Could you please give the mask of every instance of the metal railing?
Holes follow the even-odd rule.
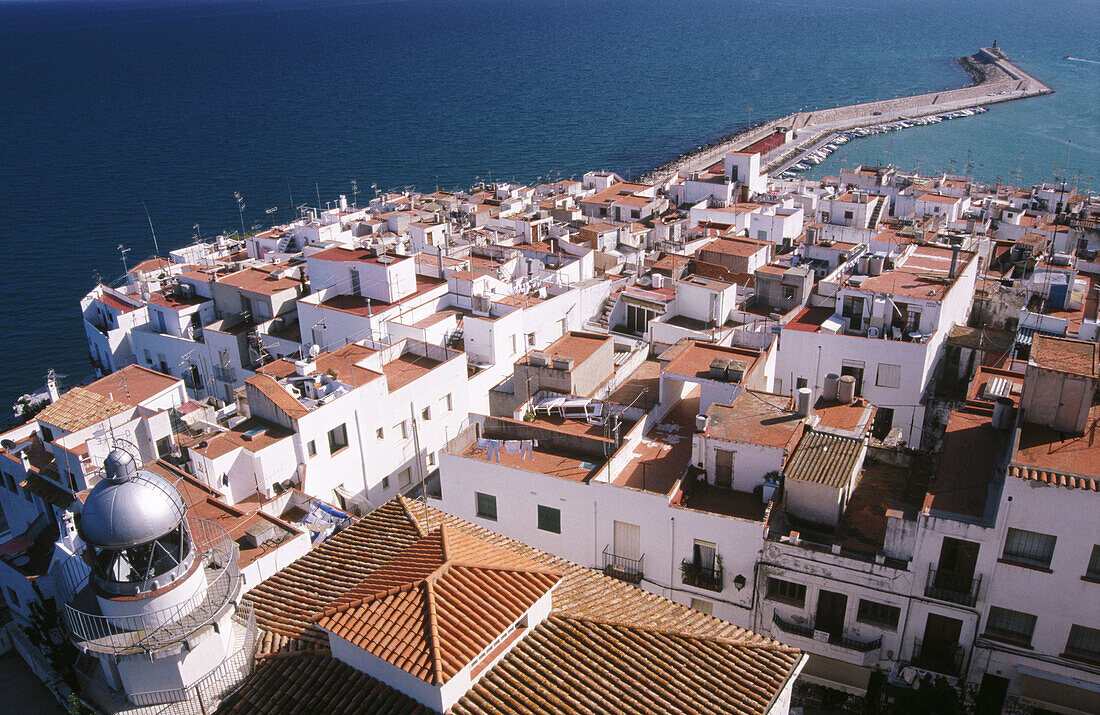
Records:
[[[618,555],[609,550],[611,546],[606,546],[603,551],[604,563],[603,574],[632,583],[639,583],[643,577],[643,568],[644,554],[636,559]]]
[[[910,664],[917,668],[952,676],[958,676],[961,670],[963,651],[960,646],[939,646],[925,647],[920,639],[916,639]]]
[[[236,545],[226,530],[209,521],[188,517],[187,523],[196,557],[205,572],[207,583],[186,600],[164,609],[130,616],[107,616],[102,613],[89,582],[91,573],[83,559],[86,549],[80,550],[68,559],[62,567],[59,585],[65,604],[63,612],[72,640],[83,649],[101,652],[124,653],[150,651],[185,638],[209,624],[229,601],[234,598],[239,587],[238,553]]]
[[[873,651],[881,647],[882,641],[882,636],[869,641],[864,641],[841,635],[829,634],[828,644],[855,652],[864,653]],[[813,625],[805,624],[798,624],[781,618],[778,613],[773,611],[773,622],[781,631],[807,638],[814,639],[817,631]]]
[[[682,580],[684,584],[720,593],[723,589],[723,566],[716,564],[712,569],[698,564],[693,559],[683,559],[681,567]]]
[[[929,568],[926,584],[925,593],[927,597],[971,607],[975,605],[981,581],[981,575],[970,577],[953,572]]]
[[[226,367],[218,366],[214,366],[213,371],[214,379],[221,382],[232,383],[235,381],[235,372],[234,368],[230,366]]]

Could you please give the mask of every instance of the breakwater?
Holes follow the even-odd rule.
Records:
[[[750,127],[730,137],[684,155],[642,177],[645,182],[662,183],[672,178],[680,171],[697,171],[717,163],[727,152],[740,150],[780,129],[791,129],[794,137],[762,158],[762,167],[767,170],[781,169],[798,161],[802,154],[837,132],[903,119],[927,116],[1051,93],[1052,89],[1014,65],[999,48],[982,48],[977,54],[958,59],[960,63],[971,75],[975,83],[963,88],[791,114]]]

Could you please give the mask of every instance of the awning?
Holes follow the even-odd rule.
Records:
[[[1032,343],[1033,337],[1036,330],[1029,328],[1018,328],[1016,335],[1016,344],[1022,346],[1030,346]]]
[[[1100,685],[1075,678],[1057,675],[1020,665],[1017,669],[1022,677],[1020,695],[1021,702],[1047,710],[1070,715],[1099,713],[1100,709]]]
[[[865,696],[872,669],[856,665],[810,653],[809,659],[800,676],[801,680],[858,696]]]

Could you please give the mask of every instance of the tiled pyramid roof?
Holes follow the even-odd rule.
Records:
[[[218,712],[251,713],[377,712],[416,713],[430,710],[331,656],[325,646],[326,635],[312,623],[312,613],[343,607],[347,594],[374,577],[377,585],[399,580],[387,566],[413,545],[421,546],[419,575],[431,564],[428,535],[444,524],[456,560],[462,548],[477,546],[483,556],[493,548],[494,558],[515,558],[564,574],[553,592],[552,614],[520,640],[451,710],[456,713],[659,712],[765,713],[804,657],[800,651],[705,614],[400,496],[385,504],[247,593],[261,627],[261,657],[255,670]]]
[[[475,658],[561,580],[561,572],[540,567],[514,553],[510,553],[443,525],[418,541],[317,615],[318,626],[436,686],[449,680]]]

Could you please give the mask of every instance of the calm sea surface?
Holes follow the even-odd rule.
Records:
[[[1065,174],[1067,140],[1071,140],[1068,175],[1097,189],[1100,175],[1100,64],[1063,59],[1067,55],[1100,61],[1100,5],[1095,0],[974,2],[958,0],[870,0],[749,2],[742,0],[410,0],[406,2],[136,0],[92,2],[0,0],[0,231],[8,266],[0,281],[0,345],[6,367],[0,375],[0,410],[26,390],[39,388],[50,366],[75,384],[89,372],[78,301],[100,275],[109,280],[123,273],[118,245],[130,247],[130,264],[155,253],[141,201],[147,204],[162,251],[189,243],[196,223],[204,237],[240,226],[233,191],[244,194],[246,225],[289,219],[293,205],[332,200],[358,180],[361,199],[377,186],[457,187],[492,178],[531,181],[605,168],[635,175],[746,125],[804,108],[823,107],[962,86],[970,80],[953,59],[994,41],[1058,93],[993,108],[985,115],[852,142],[815,170],[821,176],[844,164],[888,162],[924,170],[970,170],[988,180],[1036,182]]]

